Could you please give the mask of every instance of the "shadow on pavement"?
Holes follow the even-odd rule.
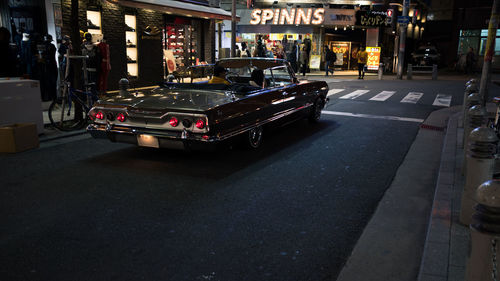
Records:
[[[137,147],[131,147],[103,154],[86,160],[94,165],[100,165],[105,169],[111,167],[123,169],[133,169],[139,172],[169,174],[173,175],[217,180],[224,178],[258,162],[263,161],[289,149],[298,149],[302,146],[311,146],[315,139],[336,129],[339,125],[333,120],[323,120],[317,124],[309,124],[305,119],[282,127],[266,129],[262,146],[256,150],[244,149],[238,139],[222,143],[213,151],[192,151],[161,149],[153,149]]]

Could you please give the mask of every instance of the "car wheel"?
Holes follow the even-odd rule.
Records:
[[[311,123],[318,123],[321,117],[321,112],[324,106],[324,101],[322,98],[318,98],[313,105],[309,118],[308,118]]]
[[[263,136],[263,130],[262,126],[258,126],[248,131],[247,136],[247,141],[248,147],[252,149],[256,149],[261,145]]]

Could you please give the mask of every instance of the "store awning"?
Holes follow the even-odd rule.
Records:
[[[134,8],[149,9],[163,12],[169,14],[174,14],[182,16],[191,17],[210,19],[231,20],[231,13],[220,8],[211,7],[200,5],[177,1],[169,0],[142,0],[138,1],[130,0],[108,0],[109,2],[120,5]],[[236,18],[239,20],[239,17]]]

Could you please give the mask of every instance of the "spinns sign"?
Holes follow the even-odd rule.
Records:
[[[325,8],[315,8],[317,9],[309,8],[293,8],[289,10],[284,8],[282,9],[254,9],[251,14],[250,24],[255,25],[259,24],[264,25],[269,22],[274,25],[297,25],[301,24],[306,25],[316,25],[323,24],[324,18]]]

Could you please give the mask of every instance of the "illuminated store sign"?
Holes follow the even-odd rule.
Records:
[[[250,24],[255,25],[259,24],[264,25],[269,22],[274,25],[297,25],[301,24],[306,25],[316,25],[323,24],[324,20],[325,9],[321,8],[293,8],[289,10],[284,8],[282,9],[254,9],[251,14]]]
[[[358,11],[356,14],[356,25],[369,26],[385,26],[388,24],[387,21],[387,12],[371,11]]]

